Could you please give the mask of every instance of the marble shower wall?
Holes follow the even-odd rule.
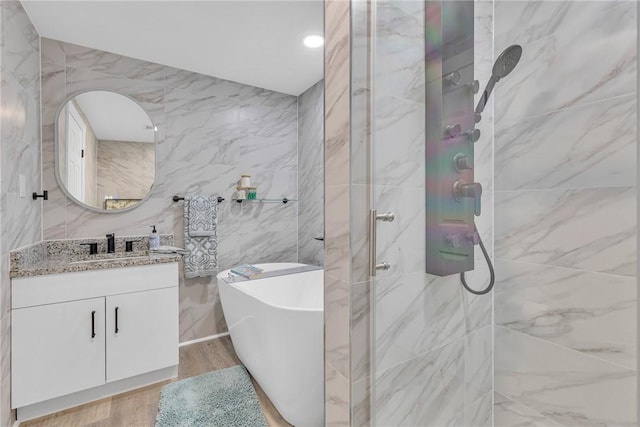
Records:
[[[495,249],[497,277],[495,300],[495,360],[495,425],[637,425],[637,344],[636,340],[637,260],[636,246],[637,56],[637,3],[633,1],[605,2],[561,1],[495,2],[495,45],[497,53],[514,42],[523,45],[523,56],[515,71],[496,86],[495,187]]]
[[[298,97],[298,191],[299,195],[298,210],[298,261],[305,264],[323,265],[323,255],[324,243],[313,238],[324,236],[324,219],[323,215],[324,205],[324,179],[323,175],[324,157],[323,143],[324,137],[323,105],[324,95],[324,82],[321,80],[308,89]]]
[[[40,150],[40,87],[39,83],[40,49],[40,38],[20,3],[16,1],[1,1],[0,6],[0,154],[0,294],[0,426],[7,427],[13,425],[14,415],[10,408],[10,306],[9,251],[41,240],[42,200],[33,201],[30,196],[33,191],[41,192]],[[25,175],[27,197],[19,197],[19,175]]]
[[[49,191],[49,200],[44,204],[43,231],[45,239],[103,236],[111,231],[119,235],[148,233],[154,223],[160,233],[174,233],[177,246],[183,244],[183,203],[173,203],[172,196],[193,193],[220,195],[227,199],[218,208],[219,265],[222,270],[240,262],[297,262],[297,203],[240,204],[230,201],[241,173],[250,173],[260,197],[297,199],[297,97],[93,49],[42,38],[42,137],[43,179]],[[54,116],[57,108],[74,92],[96,88],[116,91],[132,97],[144,107],[158,128],[158,154],[157,184],[148,200],[133,211],[114,214],[94,213],[66,199],[57,184],[54,174]],[[180,279],[180,339],[185,341],[225,332],[227,328],[223,317],[215,278]]]

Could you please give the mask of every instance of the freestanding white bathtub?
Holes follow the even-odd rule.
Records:
[[[229,279],[229,269],[218,274],[218,282],[223,311],[237,355],[268,396],[285,420],[297,427],[319,427],[324,425],[323,333],[323,269],[245,281],[234,282]],[[306,266],[298,263],[256,264],[266,272]]]

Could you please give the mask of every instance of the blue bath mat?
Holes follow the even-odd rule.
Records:
[[[246,370],[243,366],[238,366],[211,372],[165,385],[162,389],[156,421],[156,427],[269,427],[262,413],[257,395]]]

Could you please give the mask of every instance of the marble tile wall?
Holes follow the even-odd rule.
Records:
[[[293,96],[92,49],[42,38],[42,138],[43,180],[49,189],[49,200],[44,204],[43,231],[45,239],[88,237],[98,237],[112,231],[119,235],[147,233],[154,223],[160,233],[173,233],[178,246],[183,244],[183,204],[171,201],[172,196],[197,193],[220,195],[228,199],[220,205],[218,229],[220,267],[224,269],[242,262],[297,262],[297,204],[239,204],[230,202],[241,173],[250,173],[260,197],[297,199],[297,98]],[[56,110],[69,95],[90,88],[116,91],[132,97],[146,109],[158,129],[156,184],[149,199],[133,211],[109,215],[91,212],[66,199],[58,186],[53,172],[54,124]],[[225,332],[227,329],[220,304],[215,278],[180,279],[180,340],[185,341]]]
[[[325,196],[324,213],[325,228],[324,265],[325,290],[324,299],[325,334],[325,421],[326,426],[351,426],[352,399],[351,395],[350,338],[350,292],[351,288],[350,231],[350,98],[351,94],[350,75],[350,3],[342,0],[326,0],[324,4],[325,46],[324,61],[325,67],[324,90],[324,192]]]
[[[324,220],[323,216],[324,204],[323,168],[324,156],[323,143],[324,137],[323,128],[324,130],[323,112],[324,82],[321,80],[308,89],[298,97],[298,191],[299,195],[298,210],[298,262],[316,265],[323,265],[323,251],[324,245],[322,241],[315,240],[316,237],[324,237]]]
[[[40,38],[20,3],[16,1],[1,1],[0,6],[0,191],[0,379],[0,426],[7,427],[13,425],[14,415],[10,408],[10,305],[9,254],[11,250],[34,243],[41,239],[42,201],[33,201],[30,196],[31,192],[41,192],[40,149],[40,92],[39,77],[40,55]],[[27,197],[19,197],[19,178],[21,174],[25,176]]]
[[[98,200],[103,201],[106,196],[117,196],[121,198],[142,199],[148,194],[154,182],[155,174],[155,145],[142,142],[99,140],[97,144],[97,186]]]
[[[544,1],[513,2],[495,1],[495,52],[515,43],[523,45],[523,57],[514,72],[497,84],[495,96],[495,250],[497,278],[495,298],[495,419],[496,425],[637,425],[637,331],[636,175],[637,129],[636,117],[637,3],[633,1],[606,2]]]

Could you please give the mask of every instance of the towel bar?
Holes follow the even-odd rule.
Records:
[[[181,201],[185,199],[185,197],[181,197],[181,196],[176,195],[172,198],[174,202],[176,202]],[[225,200],[223,197],[219,196],[217,198],[218,203],[220,203]]]

